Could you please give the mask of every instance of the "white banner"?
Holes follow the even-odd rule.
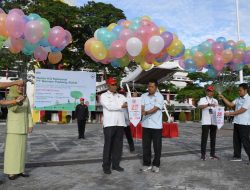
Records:
[[[217,128],[220,129],[224,124],[224,107],[216,107],[216,120]]]
[[[127,100],[128,105],[129,119],[132,124],[136,127],[139,123],[141,120],[141,98],[139,97],[131,97],[133,98],[128,98],[128,102]]]
[[[75,106],[80,103],[79,98],[85,98],[85,104],[89,107],[89,111],[95,111],[96,91],[96,73],[93,72],[75,71],[47,70],[48,69],[36,69],[35,74],[35,80],[36,78],[35,87],[35,102],[34,109],[39,110],[54,110],[71,111],[75,110]]]

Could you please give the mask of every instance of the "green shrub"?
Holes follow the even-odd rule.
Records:
[[[180,112],[179,117],[179,121],[181,122],[185,122],[186,121],[186,117],[184,112]]]

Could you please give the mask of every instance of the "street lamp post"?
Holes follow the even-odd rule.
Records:
[[[237,28],[237,32],[238,42],[240,39],[240,27],[239,12],[239,1],[237,0],[235,0],[236,8],[236,16]],[[243,83],[243,70],[240,70],[239,73],[240,82]]]

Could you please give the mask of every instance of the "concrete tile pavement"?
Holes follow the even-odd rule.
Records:
[[[223,158],[219,161],[215,161],[209,160],[205,162],[199,160],[200,155],[199,151],[200,147],[200,134],[201,132],[199,123],[192,123],[188,124],[180,124],[179,129],[180,137],[176,139],[163,139],[163,154],[160,174],[155,174],[150,172],[146,173],[139,172],[141,165],[141,141],[136,142],[136,154],[129,153],[126,139],[124,139],[124,147],[123,160],[121,164],[125,169],[125,172],[121,173],[115,171],[110,175],[103,174],[101,166],[101,160],[103,144],[103,137],[102,130],[100,125],[88,125],[86,132],[87,140],[77,140],[77,130],[75,125],[64,125],[60,126],[56,125],[37,125],[33,134],[29,137],[28,160],[28,167],[31,177],[27,179],[19,178],[15,181],[10,181],[2,174],[0,174],[0,189],[66,189],[130,189],[250,189],[250,167],[243,162],[229,162],[232,155],[232,131],[230,125],[219,131],[217,137],[217,155]],[[4,126],[0,127],[0,143],[4,143]],[[3,154],[3,144],[0,144],[0,167],[2,166]],[[245,152],[242,157],[246,159]]]

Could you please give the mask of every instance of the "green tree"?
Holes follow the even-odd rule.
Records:
[[[73,99],[74,97],[75,101],[75,106],[76,104],[76,100],[81,98],[83,96],[82,92],[78,91],[71,91],[71,94],[70,94]]]

